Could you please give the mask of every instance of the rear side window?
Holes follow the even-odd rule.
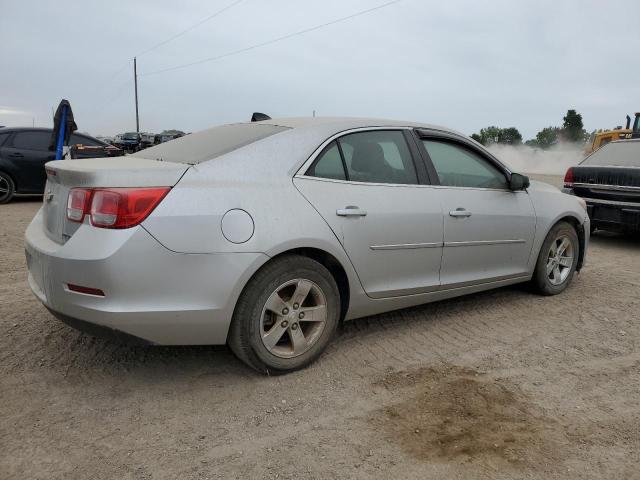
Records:
[[[342,180],[346,180],[345,172],[339,149],[335,141],[329,144],[319,156],[307,173],[307,175],[323,178]]]
[[[347,170],[348,180],[357,182],[403,184],[418,184],[418,179],[412,157],[402,131],[392,130],[374,130],[376,131],[361,132],[345,135],[339,139]]]
[[[506,176],[493,164],[473,151],[453,143],[431,140],[423,140],[424,145],[436,171],[441,185],[446,186],[478,188],[487,188],[504,189],[508,188]]]
[[[98,140],[75,134],[70,135],[70,145],[82,144],[88,146],[102,146],[103,144]]]
[[[173,162],[191,164],[197,164],[220,156],[288,129],[287,127],[265,124],[249,123],[251,124],[239,124],[225,125],[184,136],[168,142],[143,150],[132,155],[136,157]]]
[[[630,167],[640,167],[640,141],[631,140],[609,143],[598,149],[584,160],[580,165],[607,166]]]
[[[7,140],[10,134],[11,133],[0,133],[0,146],[2,146]]]
[[[20,132],[16,134],[13,140],[13,147],[19,149],[43,151],[48,151],[51,138],[51,132],[35,131],[27,131],[25,132]]]

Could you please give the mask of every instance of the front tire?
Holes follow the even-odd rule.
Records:
[[[572,281],[578,263],[579,253],[579,241],[575,228],[567,222],[559,222],[549,232],[541,248],[532,280],[532,284],[538,292],[544,295],[556,295],[565,290]]]
[[[300,369],[312,362],[322,353],[335,334],[339,322],[340,310],[340,294],[333,276],[323,265],[307,257],[296,255],[288,255],[274,260],[262,268],[247,284],[236,305],[227,343],[238,358],[257,371],[268,374],[280,374]]]
[[[12,199],[14,195],[15,191],[15,185],[11,177],[3,172],[0,172],[0,204],[4,204],[9,203]]]

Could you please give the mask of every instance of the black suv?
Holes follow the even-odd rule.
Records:
[[[53,129],[39,128],[0,128],[0,204],[9,202],[15,194],[43,194],[46,180],[44,164],[55,159],[55,152],[49,149]],[[72,149],[72,158],[79,158],[113,156],[122,155],[122,151],[88,135],[73,133],[70,138],[70,145],[81,145],[88,148],[78,147]]]

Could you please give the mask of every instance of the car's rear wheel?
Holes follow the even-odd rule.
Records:
[[[296,255],[290,255],[274,260],[261,269],[250,281],[238,300],[229,333],[228,344],[239,359],[260,372],[277,374],[300,369],[316,359],[332,339],[339,323],[340,307],[340,298],[337,285],[331,273],[321,264],[309,258]]]
[[[555,295],[565,290],[572,280],[578,263],[579,251],[579,242],[577,234],[573,226],[566,222],[560,222],[552,228],[544,242],[540,251],[532,281],[537,290],[544,295]]]
[[[5,204],[10,202],[14,195],[15,191],[15,185],[11,177],[3,172],[0,172],[0,204]]]

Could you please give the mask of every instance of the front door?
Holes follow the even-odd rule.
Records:
[[[325,148],[304,176],[297,176],[294,180],[296,187],[321,214],[343,246],[353,265],[367,294],[372,297],[379,298],[412,294],[438,290],[440,283],[439,275],[443,240],[442,213],[437,188],[419,183],[413,159],[402,131],[376,130],[345,135]]]
[[[460,144],[436,139],[422,139],[423,143],[441,184],[438,188],[442,204],[444,221],[444,246],[441,273],[442,288],[453,288],[527,275],[535,228],[535,215],[530,197],[526,191],[510,191],[506,174],[488,158],[483,157],[480,153]]]

